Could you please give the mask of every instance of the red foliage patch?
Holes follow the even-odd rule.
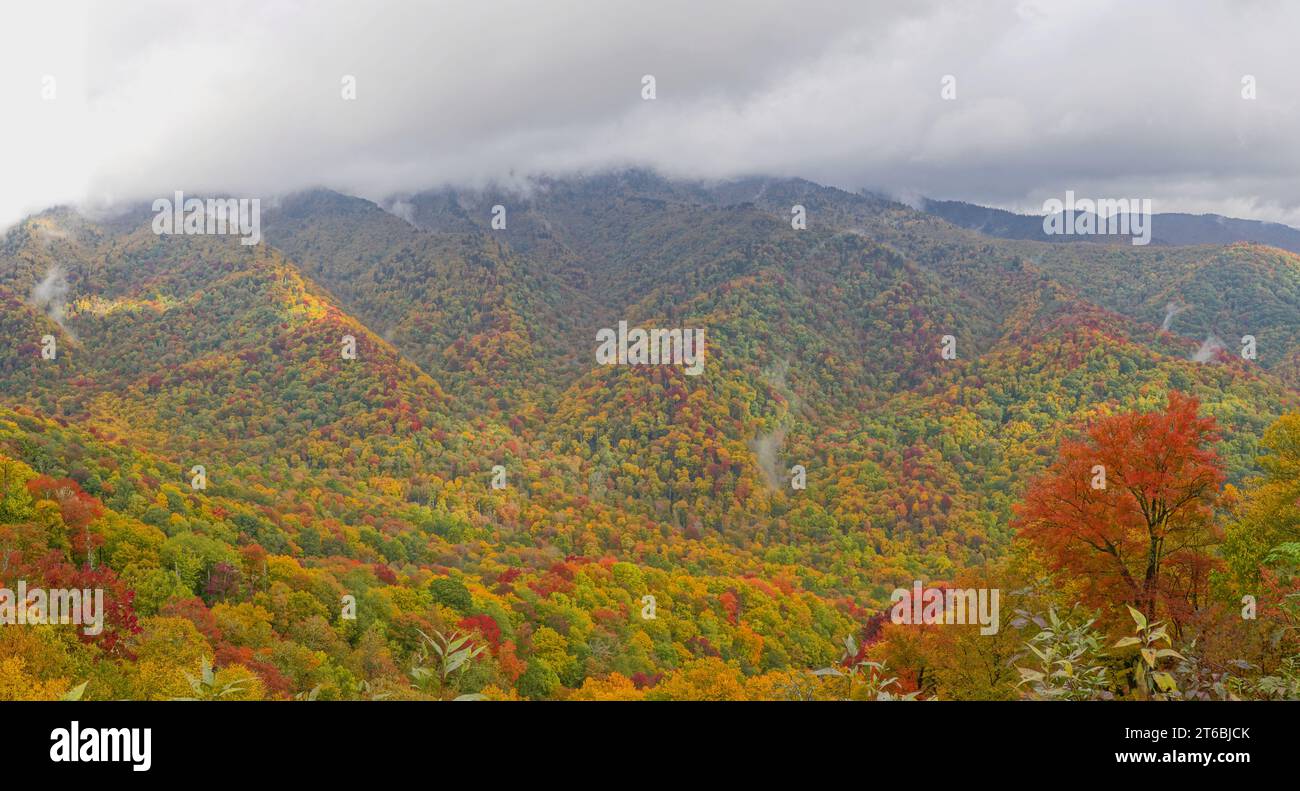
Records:
[[[483,614],[481,615],[469,616],[458,622],[458,626],[465,631],[476,633],[489,643],[495,655],[500,645],[501,630],[495,619],[489,615]]]

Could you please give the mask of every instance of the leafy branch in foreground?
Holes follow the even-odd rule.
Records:
[[[859,652],[855,639],[850,635],[844,639],[845,650],[840,662],[847,665],[846,669],[835,667],[823,668],[813,671],[814,675],[821,677],[837,677],[846,679],[844,700],[914,700],[919,695],[919,691],[901,694],[890,690],[899,686],[897,677],[886,677],[887,668],[884,663],[856,659]]]
[[[243,689],[243,683],[239,679],[223,682],[218,682],[214,669],[206,656],[201,658],[200,676],[196,678],[186,673],[186,678],[193,692],[193,697],[174,698],[174,700],[218,700],[240,693]]]
[[[470,636],[453,632],[449,636],[435,631],[433,638],[418,629],[423,645],[416,664],[410,672],[417,689],[442,697],[454,677],[458,679],[470,666],[473,660],[485,650],[485,646],[474,646],[469,643]],[[457,695],[453,700],[480,700],[485,698],[480,694]],[[432,658],[432,666],[427,667],[423,664]]]
[[[1021,676],[1018,686],[1028,685],[1030,697],[1044,699],[1079,700],[1113,697],[1107,690],[1108,670],[1099,662],[1103,652],[1102,635],[1092,628],[1095,617],[1078,623],[1072,614],[1062,618],[1052,608],[1046,616],[1018,613],[1021,617],[1041,628],[1025,645],[1028,651],[1013,660]],[[1032,667],[1022,667],[1019,663],[1033,656]]]
[[[1258,678],[1253,685],[1253,689],[1259,696],[1267,699],[1286,700],[1300,699],[1300,657],[1292,656],[1281,659],[1280,665],[1272,674]]]
[[[1173,674],[1178,683],[1179,692],[1177,697],[1186,700],[1240,700],[1242,694],[1249,694],[1249,682],[1240,675],[1235,675],[1230,671],[1234,669],[1243,674],[1251,669],[1251,664],[1239,659],[1229,661],[1222,667],[1209,663],[1197,649],[1197,640],[1193,640],[1181,650],[1184,657],[1176,665]]]
[[[1172,643],[1165,623],[1161,621],[1149,622],[1144,614],[1129,605],[1127,608],[1135,623],[1135,634],[1121,639],[1115,644],[1114,648],[1124,648],[1137,647],[1137,655],[1132,659],[1131,670],[1135,684],[1135,691],[1139,697],[1147,699],[1169,699],[1178,695],[1178,686],[1172,674],[1161,667],[1161,659],[1187,660],[1184,656],[1170,647]],[[1160,648],[1161,643],[1166,647]]]

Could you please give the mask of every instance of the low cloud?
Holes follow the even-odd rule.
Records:
[[[70,335],[74,335],[65,323],[67,302],[67,297],[70,289],[66,276],[61,266],[55,264],[49,267],[43,278],[32,290],[29,304],[41,311]]]
[[[1226,347],[1223,341],[1211,333],[1193,354],[1191,360],[1198,363],[1202,363],[1213,362]]]
[[[749,443],[751,451],[755,454],[756,460],[765,481],[771,489],[776,490],[781,488],[781,473],[779,457],[779,453],[785,438],[785,433],[783,429],[777,429],[771,432],[760,435]]]
[[[628,166],[649,166],[672,176],[723,178],[748,174],[796,175],[851,189],[867,187],[891,194],[969,200],[1029,212],[1068,189],[1092,196],[1150,197],[1165,211],[1211,212],[1299,224],[1300,110],[1291,87],[1300,59],[1291,39],[1300,25],[1300,4],[1148,1],[1137,11],[1119,0],[842,2],[636,2],[356,3],[333,0],[310,4],[233,0],[219,14],[239,27],[213,24],[213,9],[152,0],[123,5],[30,3],[0,6],[0,86],[11,122],[0,126],[0,152],[11,160],[0,188],[0,227],[57,201],[99,206],[185,192],[264,197],[319,185],[378,200],[442,185],[467,186]],[[656,77],[656,99],[642,100],[642,77]],[[42,78],[57,77],[57,99],[42,97]],[[343,99],[344,76],[355,77],[356,100]],[[1242,98],[1244,76],[1254,78],[1256,99]],[[944,77],[951,76],[956,98],[943,99]]]
[[[1162,330],[1167,331],[1171,328],[1172,321],[1177,315],[1190,309],[1190,306],[1172,301],[1166,304],[1166,312],[1161,325]]]

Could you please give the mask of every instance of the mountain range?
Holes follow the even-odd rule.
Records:
[[[264,202],[261,245],[228,237],[155,235],[148,206],[95,220],[61,207],[30,217],[0,239],[0,494],[0,525],[42,524],[71,564],[110,570],[130,608],[109,631],[119,642],[87,641],[37,671],[103,697],[169,697],[187,692],[182,675],[160,670],[207,655],[251,696],[411,694],[406,669],[426,653],[428,636],[461,630],[490,648],[457,691],[494,696],[559,697],[586,695],[617,674],[642,692],[691,697],[691,669],[733,668],[743,683],[786,683],[796,673],[833,664],[900,584],[951,578],[1008,556],[1013,507],[1064,439],[1105,414],[1162,405],[1171,389],[1193,394],[1221,428],[1220,452],[1229,482],[1240,486],[1256,473],[1263,431],[1300,401],[1300,232],[1283,226],[1192,215],[1155,214],[1151,246],[1045,242],[1040,219],[955,202],[927,201],[923,212],[884,198],[781,177],[695,183],[635,170],[531,182],[527,189],[431,190],[378,203],[322,189]],[[706,330],[705,371],[596,363],[597,332],[627,325]],[[35,481],[48,479],[103,509],[79,541],[71,512],[41,518]],[[7,530],[2,549],[38,563],[21,530]],[[806,211],[806,229],[792,227],[794,206]],[[806,472],[806,489],[791,486],[796,465]],[[1258,351],[1254,360],[1240,354],[1249,335]],[[104,655],[116,671],[88,669]]]

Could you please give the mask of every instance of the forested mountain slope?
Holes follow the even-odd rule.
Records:
[[[495,696],[696,696],[700,673],[753,697],[781,696],[841,657],[843,637],[864,635],[896,586],[983,571],[1014,556],[1013,509],[1065,439],[1106,414],[1161,408],[1171,390],[1192,394],[1217,421],[1226,480],[1241,487],[1259,470],[1260,439],[1279,416],[1296,409],[1300,372],[1300,258],[1259,245],[1148,248],[993,240],[896,203],[786,178],[688,184],[633,171],[537,183],[529,192],[445,190],[406,197],[388,207],[322,190],[290,196],[264,211],[264,244],[244,247],[235,238],[154,235],[144,210],[99,223],[59,209],[30,218],[0,240],[0,455],[0,552],[29,578],[69,576],[79,567],[112,576],[120,609],[115,641],[0,633],[0,656],[46,656],[12,671],[64,688],[90,678],[93,697],[179,696],[198,656],[211,657],[252,696],[450,695],[453,690],[410,669],[428,659],[426,636],[461,631],[487,649],[454,691]],[[625,320],[632,327],[702,328],[704,367],[599,365],[596,334]],[[1257,359],[1239,355],[1243,335],[1257,339]],[[795,204],[807,210],[806,231],[790,225]],[[343,616],[342,596],[357,598],[356,619]],[[45,335],[58,342],[54,360],[41,357]],[[192,487],[194,465],[204,466],[206,487]],[[806,488],[791,487],[796,465],[806,470]],[[504,207],[505,228],[493,228],[493,206]],[[340,353],[355,338],[355,360]]]

